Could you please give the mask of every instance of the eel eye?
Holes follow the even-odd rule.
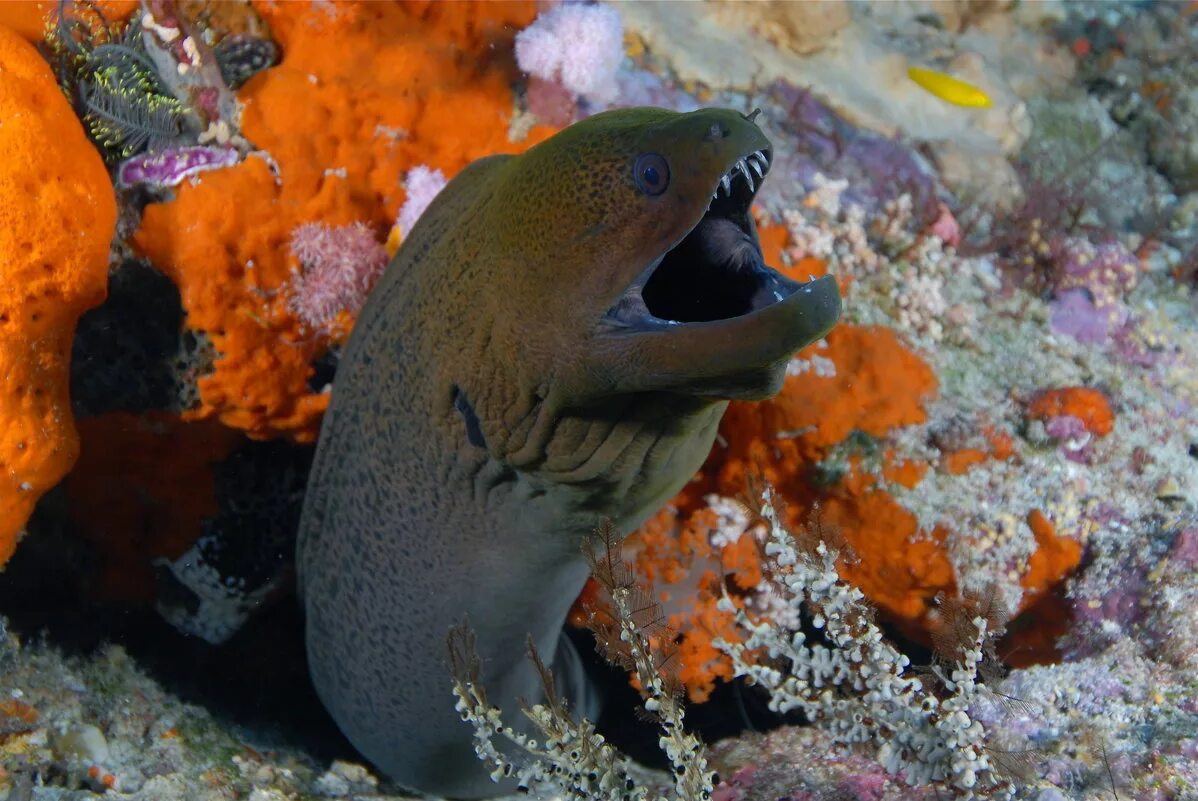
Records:
[[[645,194],[651,196],[657,196],[665,191],[669,183],[669,167],[664,157],[654,153],[645,153],[638,157],[634,165],[634,179],[638,189]]]

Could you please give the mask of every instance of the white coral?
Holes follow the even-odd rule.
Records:
[[[990,635],[985,617],[972,618],[973,642],[961,650],[957,662],[946,672],[937,668],[937,676],[949,695],[941,699],[908,673],[909,659],[886,640],[872,619],[861,591],[839,577],[836,552],[821,540],[811,554],[801,552],[773,509],[772,490],[764,493],[763,515],[771,528],[765,550],[778,569],[778,592],[795,609],[806,608],[829,644],[810,642],[802,631],[785,631],[772,622],[757,622],[725,595],[719,608],[735,615],[738,625],[750,634],[741,644],[718,640],[714,644],[732,658],[737,676],[744,675],[770,692],[770,708],[781,713],[798,708],[844,743],[873,743],[878,750],[878,760],[890,773],[901,774],[912,787],[940,781],[954,787],[958,798],[1012,798],[1013,786],[995,773],[987,752],[985,728],[970,716],[969,709],[981,689],[976,674]],[[786,669],[749,659],[749,653],[761,649]]]

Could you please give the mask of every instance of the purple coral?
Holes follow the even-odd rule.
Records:
[[[545,81],[556,82],[571,92],[599,103],[610,103],[617,93],[615,74],[623,58],[623,26],[618,12],[609,5],[561,4],[541,14],[532,24],[516,36],[515,51],[518,64],[523,71]]]
[[[1057,269],[1053,287],[1058,293],[1073,289],[1083,289],[1089,292],[1097,309],[1117,309],[1123,298],[1137,283],[1141,269],[1139,259],[1119,241],[1095,244],[1081,237],[1062,237],[1052,242],[1050,247]]]
[[[1062,454],[1071,461],[1082,463],[1086,463],[1092,440],[1092,436],[1084,421],[1072,415],[1064,414],[1048,418],[1045,422],[1045,432],[1060,444]]]
[[[1096,244],[1079,237],[1058,237],[1048,245],[1053,271],[1050,282],[1056,296],[1051,306],[1051,324],[1053,329],[1088,344],[1104,344],[1128,323],[1128,313],[1122,301],[1137,283],[1141,269],[1139,259],[1118,241]]]
[[[292,251],[304,269],[291,286],[290,308],[305,324],[327,331],[342,312],[355,314],[361,309],[369,293],[385,268],[388,259],[385,249],[377,240],[369,228],[363,223],[334,227],[319,223],[308,223],[295,227],[289,243]]]
[[[1050,305],[1051,314],[1050,323],[1053,331],[1072,337],[1081,343],[1099,345],[1105,343],[1112,331],[1126,316],[1119,310],[1101,309],[1096,306],[1087,290],[1081,289],[1069,289],[1057,295]]]
[[[163,150],[157,153],[137,155],[123,162],[118,169],[118,184],[124,188],[140,184],[155,186],[175,186],[190,176],[206,171],[234,165],[241,159],[238,151],[232,147],[194,146]]]

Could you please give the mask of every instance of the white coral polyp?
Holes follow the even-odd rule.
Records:
[[[623,57],[623,26],[618,12],[610,5],[561,4],[541,14],[532,24],[516,36],[515,49],[518,66],[526,73],[544,80],[558,82],[569,91],[600,103],[608,103],[615,99],[617,89],[615,75]]]

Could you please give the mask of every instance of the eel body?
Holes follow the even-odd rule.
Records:
[[[579,544],[606,518],[627,534],[691,479],[707,455],[728,400],[765,398],[779,391],[790,355],[834,325],[841,305],[831,278],[796,284],[764,265],[748,207],[772,156],[770,143],[749,116],[719,108],[683,113],[644,108],[609,111],[580,122],[518,156],[492,156],[469,165],[436,198],[405,241],[360,315],[340,364],[308,487],[297,552],[311,676],[322,700],[348,738],[368,759],[408,789],[454,797],[484,797],[513,789],[492,783],[471,745],[472,730],[456,714],[445,657],[447,630],[467,617],[476,634],[484,684],[510,724],[521,725],[516,698],[538,699],[541,687],[523,649],[528,633],[553,664],[575,711],[592,703],[561,627],[588,574]]]

